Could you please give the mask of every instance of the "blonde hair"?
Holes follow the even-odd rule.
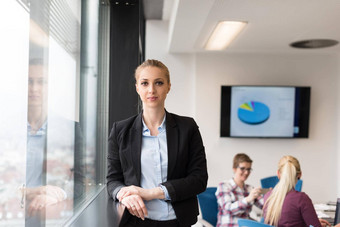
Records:
[[[140,73],[144,68],[149,67],[156,67],[162,70],[163,71],[167,81],[170,85],[170,74],[168,69],[161,61],[153,59],[149,59],[145,61],[140,65],[136,68],[135,73],[135,78],[137,82]]]
[[[274,188],[271,194],[264,205],[267,208],[266,213],[265,223],[272,225],[277,226],[280,218],[283,204],[286,194],[294,188],[297,182],[297,179],[301,172],[299,161],[293,156],[284,156],[279,160],[278,170],[280,174],[280,180]]]

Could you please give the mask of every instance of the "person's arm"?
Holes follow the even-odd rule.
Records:
[[[144,220],[144,217],[148,214],[143,200],[140,195],[131,193],[129,193],[127,189],[128,193],[123,196],[119,196],[124,192],[124,189],[136,186],[127,187],[124,183],[124,176],[123,171],[122,164],[120,160],[119,146],[117,140],[117,123],[114,123],[109,137],[108,150],[108,158],[107,156],[108,163],[107,186],[108,194],[115,200],[119,200],[128,210],[131,214],[135,216]]]
[[[322,226],[320,221],[318,218],[312,202],[310,198],[304,192],[301,197],[299,202],[300,204],[301,213],[305,223],[308,226],[312,225],[314,227],[320,227]]]
[[[256,201],[258,197],[259,198],[261,195],[261,190],[258,186],[258,188],[253,188],[251,187],[247,190],[250,191],[248,196],[245,198],[249,205],[253,205]]]
[[[146,189],[136,186],[131,185],[133,186],[128,186],[120,188],[119,192],[117,194],[117,199],[128,209],[131,214],[140,218],[144,220],[145,217],[148,213],[145,204],[143,200],[161,199],[165,199],[165,194],[163,190],[161,187],[157,187],[150,189]]]
[[[124,182],[123,170],[121,165],[119,151],[119,147],[117,141],[116,123],[114,123],[108,140],[108,150],[107,163],[108,167],[107,174],[107,186],[108,194],[115,200],[117,200],[117,194],[121,188],[125,186],[123,182]]]
[[[218,204],[222,209],[222,214],[226,214],[228,213],[232,215],[236,215],[244,213],[246,210],[251,209],[251,205],[247,202],[246,198],[244,198],[240,200],[236,200],[236,198],[232,190],[224,188],[224,184],[219,184],[217,188],[216,196]]]
[[[330,227],[331,225],[328,221],[323,219],[319,219],[320,223],[322,227]]]
[[[51,185],[44,185],[46,186],[41,186],[33,188],[29,188],[23,189],[25,191],[22,193],[26,193],[26,197],[29,202],[28,210],[28,214],[31,215],[38,210],[40,210],[47,207],[55,204],[65,200],[67,196],[64,190],[59,187]]]
[[[255,199],[254,205],[259,208],[262,209],[264,204],[264,197],[261,193],[261,195]]]
[[[187,118],[186,121],[189,119],[190,123],[186,122],[186,127],[181,127],[180,131],[181,135],[174,135],[180,138],[181,142],[179,145],[179,149],[178,154],[183,156],[176,158],[182,162],[182,166],[179,165],[175,171],[184,171],[185,175],[181,178],[171,179],[161,184],[166,187],[172,202],[181,201],[190,198],[194,197],[205,190],[206,188],[208,177],[206,161],[205,152],[202,139],[197,125],[193,119],[191,118]],[[187,163],[184,163],[184,160],[187,160]]]
[[[132,195],[138,195],[144,200],[148,201],[154,199],[166,199],[165,194],[166,194],[161,187],[157,187],[149,189],[146,189],[136,186],[131,185],[133,186],[129,186],[123,187],[121,188],[117,195],[117,199],[120,201],[121,201],[126,197]]]

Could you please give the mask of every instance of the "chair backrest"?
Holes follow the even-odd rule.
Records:
[[[279,181],[278,177],[276,176],[270,176],[272,177],[268,177],[261,179],[261,187],[264,188],[274,188],[275,186]],[[295,187],[296,192],[297,191],[301,191],[302,189],[302,185],[303,181],[300,179],[299,179]]]
[[[300,178],[295,186],[295,190],[297,191],[301,191],[302,189],[302,184],[303,182]]]
[[[270,225],[258,222],[253,220],[245,219],[238,219],[238,223],[239,227],[268,227],[272,225]]]
[[[264,188],[274,188],[275,186],[279,181],[278,177],[276,176],[272,176],[268,177],[261,179],[261,187]]]
[[[216,226],[217,220],[218,207],[217,203],[217,199],[215,195],[215,193],[217,189],[217,187],[208,187],[205,191],[199,194],[198,197],[200,207],[202,214],[202,218],[214,226]]]

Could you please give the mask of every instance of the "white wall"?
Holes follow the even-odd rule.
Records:
[[[196,120],[200,126],[202,135],[205,143],[208,162],[209,176],[209,185],[216,185],[219,181],[229,178],[232,174],[232,157],[239,152],[245,152],[254,160],[253,167],[254,171],[248,180],[251,184],[260,186],[259,180],[263,177],[276,174],[278,160],[284,155],[293,155],[299,159],[302,169],[303,189],[315,202],[320,201],[336,200],[336,186],[334,182],[337,178],[336,170],[337,132],[337,90],[338,62],[337,57],[325,55],[319,56],[311,56],[307,54],[299,56],[287,55],[280,55],[242,54],[238,55],[216,54],[198,54],[196,58]],[[220,85],[247,85],[286,85],[311,86],[310,134],[308,139],[255,139],[219,138],[220,110]]]
[[[337,56],[327,55],[315,55],[305,54],[301,55],[239,54],[222,54],[216,53],[204,54],[168,54],[166,47],[168,26],[166,22],[154,21],[148,21],[146,28],[146,58],[155,58],[163,61],[171,70],[172,90],[166,105],[168,110],[176,113],[195,117],[200,129],[206,149],[208,163],[209,179],[208,185],[212,186],[232,176],[232,157],[239,152],[246,152],[253,160],[253,172],[247,182],[253,185],[260,186],[260,178],[275,174],[279,159],[284,155],[290,154],[298,158],[301,164],[303,173],[303,190],[316,202],[334,201],[337,195],[336,183],[340,175],[336,167],[338,158],[337,153],[337,130],[340,128],[337,119],[339,107],[337,89],[340,65]],[[310,134],[308,139],[256,139],[220,138],[219,134],[220,112],[220,85],[241,85],[286,85],[311,86]]]
[[[166,109],[170,112],[176,113],[176,114],[194,117],[195,111],[195,80],[194,55],[190,54],[169,54],[167,50],[168,42],[168,22],[156,20],[151,20],[146,23],[146,48],[145,59],[157,59],[163,62],[170,70],[171,88],[166,101]]]
[[[339,181],[340,173],[340,164],[339,166],[340,160],[340,140],[338,139],[337,148],[337,168],[337,181],[336,179],[337,185],[337,198],[340,198],[340,179]],[[340,91],[338,91],[337,101],[338,105],[338,114],[339,116],[340,110]],[[340,121],[338,116],[338,118],[337,131],[336,138],[340,138],[339,137],[340,133],[339,134],[340,126]],[[340,74],[340,55],[338,58],[338,74]],[[338,75],[337,82],[337,87],[340,87],[340,75]]]

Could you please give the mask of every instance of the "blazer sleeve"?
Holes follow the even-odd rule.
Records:
[[[171,198],[171,202],[182,201],[194,197],[206,189],[208,177],[205,152],[200,132],[196,123],[192,118],[185,118],[185,120],[181,119],[177,122],[178,130],[178,154],[176,164],[175,173],[169,176],[167,182],[161,183],[166,187]]]
[[[108,166],[107,175],[107,186],[108,194],[114,199],[116,199],[116,195],[121,187],[125,186],[123,182],[124,182],[123,172],[120,159],[119,148],[117,141],[117,123],[114,123],[108,139],[108,143],[107,168]]]

